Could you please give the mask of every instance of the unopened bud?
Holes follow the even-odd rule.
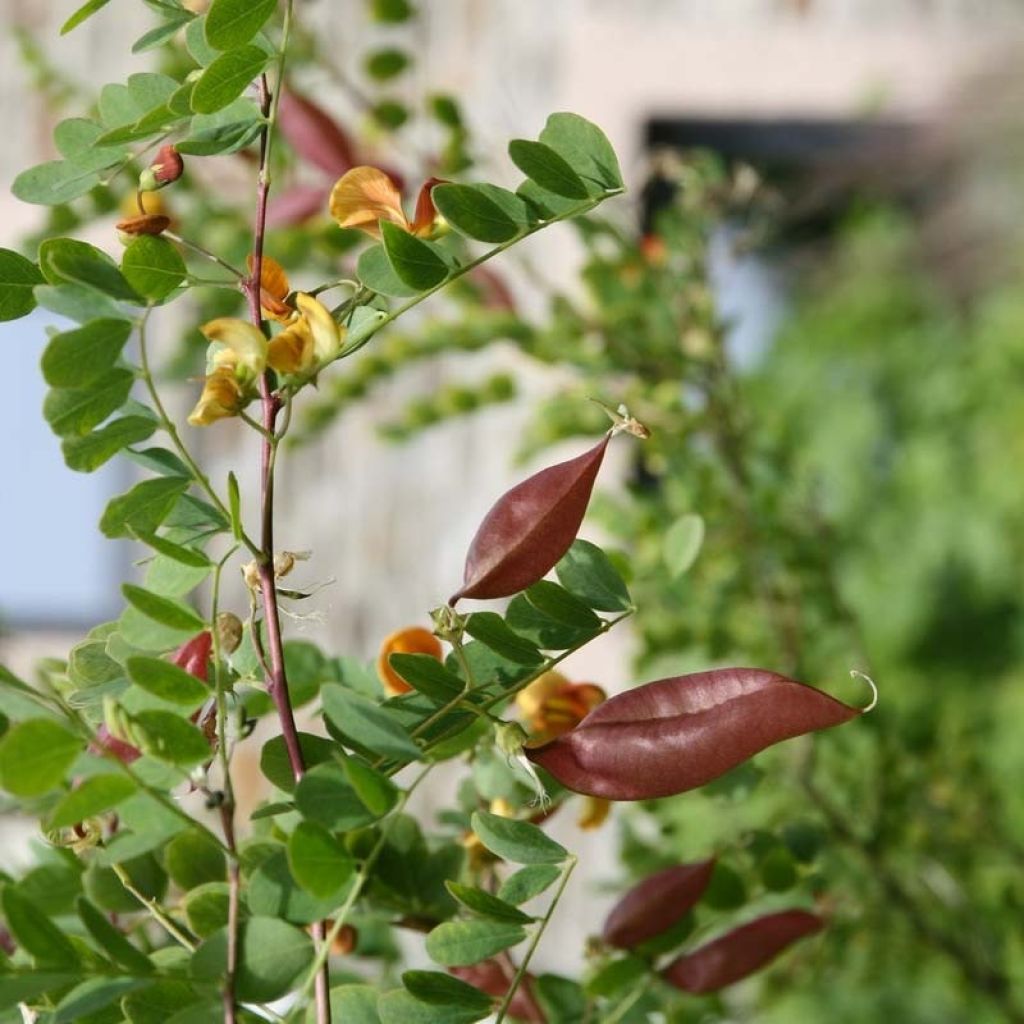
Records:
[[[172,183],[180,178],[184,169],[184,161],[173,144],[167,144],[159,150],[153,162],[139,176],[139,188],[144,191],[153,191]]]
[[[220,612],[216,620],[216,627],[219,647],[221,652],[226,655],[230,655],[240,647],[243,634],[243,625],[239,617],[230,612]]]

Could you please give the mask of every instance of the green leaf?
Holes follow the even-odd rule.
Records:
[[[443,1007],[419,1000],[405,990],[399,989],[384,994],[380,997],[377,1007],[381,1024],[442,1024],[471,1024],[489,1015],[491,1009],[477,1010],[447,1005]]]
[[[348,831],[372,823],[379,815],[367,807],[341,767],[336,764],[319,764],[308,771],[295,789],[295,802],[297,808],[304,818],[314,821],[331,830]]]
[[[314,954],[313,943],[306,933],[288,923],[269,917],[253,917],[239,927],[238,966],[236,977],[236,994],[239,1001],[261,1003],[276,1000],[289,992],[299,977],[308,967]],[[192,957],[190,972],[194,979],[206,982],[218,982],[224,975],[227,959],[228,935],[225,929],[208,938]]]
[[[168,117],[167,102],[180,86],[179,82],[167,75],[143,72],[130,75],[126,84],[116,83],[105,85],[100,93],[98,106],[101,119],[106,127],[112,130],[99,137],[98,142],[103,145],[130,140],[148,134],[153,134]],[[141,130],[144,122],[148,124],[148,131]]]
[[[175,503],[189,488],[191,481],[178,477],[160,477],[142,481],[125,493],[114,498],[108,504],[99,523],[102,534],[110,538],[130,537],[134,534],[148,534],[154,531],[167,517]]]
[[[565,159],[568,164],[586,180],[600,186],[602,190],[623,188],[621,173],[615,151],[601,129],[591,122],[573,113],[556,113],[549,116],[539,139]]]
[[[422,1002],[434,1005],[457,1008],[486,1015],[493,1010],[493,998],[480,990],[456,977],[441,972],[417,970],[403,972],[402,981],[409,993]]]
[[[124,319],[104,319],[93,321],[79,328],[54,335],[44,351],[41,362],[43,377],[52,388],[79,388],[87,386],[112,368],[119,357],[132,331],[132,324]]]
[[[193,725],[173,712],[157,710],[139,711],[131,717],[131,732],[143,753],[175,765],[190,767],[210,759],[212,755],[210,746],[205,736]]]
[[[19,173],[11,185],[11,192],[24,202],[40,205],[61,205],[86,194],[99,183],[100,177],[97,172],[81,169],[68,160],[47,161]]]
[[[229,508],[232,534],[236,540],[240,540],[244,532],[241,520],[241,502],[238,482],[234,472],[228,472],[228,488]]]
[[[202,938],[210,936],[227,924],[230,898],[229,887],[226,882],[208,882],[195,887],[186,893],[183,902],[183,909],[190,928],[198,936]]]
[[[86,779],[76,788],[63,797],[47,820],[47,828],[52,829],[66,828],[79,823],[90,817],[100,814],[116,806],[136,791],[135,783],[123,773],[107,773],[91,776]]]
[[[63,35],[68,33],[85,21],[108,4],[111,0],[89,0],[81,6],[64,22],[60,30],[60,34]]]
[[[396,673],[412,687],[436,703],[443,705],[460,696],[464,688],[463,681],[457,676],[450,672],[434,657],[424,654],[393,653],[389,657],[389,663]]]
[[[476,811],[471,817],[471,827],[486,847],[501,858],[520,864],[549,864],[562,862],[570,855],[564,848],[546,835],[536,826],[528,822],[506,818],[483,811]]]
[[[542,580],[530,586],[524,593],[527,599],[537,610],[561,623],[580,630],[591,631],[597,630],[601,624],[601,620],[586,604],[559,585],[547,580]]]
[[[39,251],[39,264],[41,272],[52,285],[69,282],[87,285],[114,299],[138,303],[139,297],[129,285],[114,262],[106,253],[87,243],[67,238],[53,238],[42,242]]]
[[[135,656],[127,659],[125,667],[129,677],[137,686],[163,700],[189,708],[194,708],[204,703],[211,694],[210,688],[195,676],[174,664],[160,659],[143,656]]]
[[[125,146],[112,146],[97,144],[105,132],[103,126],[94,121],[83,118],[69,118],[60,122],[54,130],[54,141],[60,154],[72,165],[82,172],[101,171],[113,166],[126,158],[130,154]]]
[[[224,853],[208,833],[198,829],[189,829],[174,837],[167,846],[164,859],[169,876],[182,890],[187,892],[205,884],[226,881],[226,862]]]
[[[143,416],[125,416],[112,421],[97,430],[82,437],[66,437],[61,444],[62,454],[69,469],[80,472],[93,472],[126,447],[145,440],[153,434],[157,425],[153,419]]]
[[[184,261],[175,246],[165,238],[143,235],[133,239],[124,252],[121,265],[123,275],[133,289],[146,298],[161,301],[174,291],[186,277],[187,269]]]
[[[40,306],[81,324],[96,319],[127,319],[126,314],[118,303],[88,286],[72,283],[64,283],[56,285],[43,284],[35,287],[34,296]]]
[[[128,370],[114,368],[85,388],[63,389],[51,389],[44,400],[43,413],[53,432],[60,437],[83,436],[104,421],[127,401],[134,379],[133,374]]]
[[[126,994],[146,984],[145,980],[128,977],[117,978],[93,977],[76,986],[60,1000],[52,1018],[53,1024],[67,1024],[88,1019],[93,1014],[109,1005]]]
[[[189,136],[176,145],[180,153],[203,156],[234,153],[254,141],[265,122],[258,109],[250,99],[238,99],[215,113],[196,115],[192,120]]]
[[[475,186],[455,184],[441,184],[432,189],[432,197],[435,205],[444,218],[459,232],[469,238],[480,241],[499,243],[507,241],[520,232],[520,226],[492,198]]]
[[[664,537],[662,553],[666,565],[673,577],[678,578],[690,569],[698,556],[704,540],[705,528],[703,518],[696,514],[687,514],[676,520],[669,528]]]
[[[384,248],[389,262],[397,277],[404,283],[418,292],[426,290],[440,284],[449,275],[449,267],[435,249],[430,244],[389,222],[381,221],[380,226]]]
[[[518,925],[481,919],[444,922],[432,930],[426,938],[426,951],[433,960],[443,966],[466,966],[478,963],[524,940],[527,933]]]
[[[130,993],[122,1000],[121,1008],[128,1024],[170,1024],[171,1020],[176,1020],[176,1024],[188,1024],[179,1018],[185,1008],[196,1009],[196,992],[193,986],[180,980],[161,979],[150,983],[143,989]],[[211,1000],[207,999],[205,1003],[209,1005]]]
[[[151,533],[147,534],[135,532],[136,538],[151,547],[161,555],[185,566],[200,569],[212,569],[212,564],[204,553],[194,548],[174,543],[161,536]]]
[[[582,600],[591,608],[603,611],[622,611],[631,607],[631,599],[626,585],[608,557],[600,548],[588,541],[577,539],[556,566],[556,573],[561,584],[569,592]]]
[[[286,792],[293,792],[296,787],[294,775],[283,736],[276,736],[264,744],[261,752],[260,767],[264,775],[274,786]],[[332,761],[339,746],[333,741],[321,736],[299,732],[299,745],[306,768],[311,770],[320,764]]]
[[[379,81],[386,81],[394,78],[401,74],[410,64],[410,58],[404,51],[393,48],[383,48],[370,53],[365,60],[365,67],[369,76]]]
[[[447,889],[456,900],[473,914],[495,920],[524,924],[531,923],[534,919],[498,897],[484,890],[448,880],[445,884]]]
[[[85,897],[79,897],[76,904],[78,914],[90,935],[100,948],[118,964],[134,974],[147,974],[153,971],[153,965],[149,958],[133,945],[119,929],[115,927],[99,909]]]
[[[144,615],[161,624],[176,630],[197,632],[206,627],[203,619],[189,607],[179,602],[163,597],[136,585],[122,584],[122,594],[129,603]]]
[[[35,308],[37,301],[33,291],[35,286],[43,283],[44,279],[36,264],[14,251],[0,247],[0,321],[9,321],[25,316]]]
[[[205,37],[210,46],[220,50],[230,50],[249,42],[274,12],[278,0],[213,0],[205,19]]]
[[[584,181],[568,162],[551,147],[541,142],[518,139],[510,141],[508,149],[509,155],[513,162],[524,174],[538,185],[558,196],[574,199],[587,199],[590,194]]]
[[[357,275],[362,284],[376,293],[390,297],[403,298],[415,296],[420,291],[406,284],[395,272],[382,245],[372,245],[361,253],[357,263]]]
[[[260,73],[268,62],[268,54],[262,49],[252,44],[228,51],[216,58],[205,70],[194,86],[191,97],[192,107],[197,113],[211,114],[227,106],[241,95],[246,88]]]
[[[530,641],[514,632],[496,612],[476,612],[469,615],[466,624],[466,632],[475,639],[506,659],[521,665],[536,666],[545,660],[538,648]]]
[[[0,741],[0,787],[18,797],[35,797],[47,792],[61,783],[69,769],[83,748],[83,743],[74,735],[52,721],[33,718],[13,726]]]
[[[172,38],[180,29],[191,21],[195,17],[191,12],[182,10],[180,16],[176,16],[155,27],[138,38],[132,45],[131,52],[137,54],[144,53],[161,45]]]
[[[362,803],[370,813],[376,817],[381,817],[389,812],[397,804],[399,797],[399,790],[390,779],[357,757],[346,757],[342,764],[343,772]]]
[[[587,1007],[586,995],[581,986],[575,981],[552,974],[544,974],[539,977],[534,987],[534,994],[548,1020],[557,1021],[561,1024],[584,1024]]]
[[[526,902],[543,892],[560,877],[561,869],[553,864],[540,864],[525,866],[505,879],[500,886],[497,894],[500,899],[512,904],[518,905]]]
[[[78,965],[78,956],[71,942],[56,925],[51,922],[34,904],[10,885],[5,885],[0,896],[0,901],[7,927],[20,947],[33,958],[38,965],[52,967],[68,967]]]
[[[422,753],[395,716],[385,708],[364,697],[335,684],[330,684],[323,687],[321,695],[324,712],[338,730],[358,744],[381,755],[406,760],[420,760]]]
[[[34,1001],[39,997],[50,992],[55,993],[78,981],[80,977],[78,973],[43,971],[31,971],[8,974],[0,971],[0,1010],[9,1010],[15,1007],[18,1003]],[[18,1016],[7,1019],[16,1021],[23,1020],[19,1012]]]
[[[330,1003],[332,1011],[332,1018],[341,1024],[381,1024],[377,1011],[378,991],[371,986],[366,984],[346,984],[330,989]]]
[[[285,849],[279,848],[264,860],[250,876],[246,899],[250,912],[259,916],[269,916],[304,925],[328,916],[343,902],[348,892],[347,888],[337,891],[325,899],[315,896],[298,884],[290,868]]]
[[[288,861],[293,875],[300,885],[315,896],[326,899],[337,893],[353,875],[354,862],[342,844],[324,827],[311,821],[302,821],[296,827],[289,838],[287,850]]]

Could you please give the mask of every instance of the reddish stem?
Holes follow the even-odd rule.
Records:
[[[274,434],[280,403],[272,391],[269,372],[265,372],[260,379],[263,433],[261,443],[261,557],[259,567],[260,588],[266,628],[271,675],[266,684],[279,716],[282,733],[294,777],[298,782],[306,771],[288,688],[273,562],[274,558],[273,518],[274,514]],[[258,186],[251,276],[243,283],[252,323],[262,330],[263,326],[260,297],[268,195],[270,186],[268,169],[269,127],[261,133]],[[329,993],[329,966],[326,959],[315,980],[316,1024],[331,1024]],[[271,98],[266,76],[262,75],[259,81],[259,101],[264,118],[270,118]],[[314,942],[323,944],[326,934],[324,922],[315,922],[310,929]]]

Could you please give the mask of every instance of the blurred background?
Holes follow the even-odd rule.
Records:
[[[515,183],[504,141],[534,136],[551,110],[574,110],[603,126],[619,152],[631,193],[582,227],[545,231],[447,303],[438,303],[335,375],[303,412],[280,481],[281,547],[315,553],[302,584],[326,584],[290,627],[337,653],[368,661],[387,632],[417,622],[450,591],[476,523],[500,492],[530,469],[577,451],[603,427],[589,396],[627,404],[655,433],[643,452],[617,451],[586,534],[621,551],[632,569],[639,625],[585,649],[566,671],[614,691],[647,679],[720,664],[761,664],[853,697],[848,669],[870,673],[881,690],[881,705],[857,727],[789,744],[708,790],[645,807],[621,808],[601,831],[580,835],[571,820],[553,826],[590,866],[540,955],[547,967],[569,970],[624,877],[678,861],[720,852],[714,909],[816,902],[833,920],[827,935],[721,999],[692,1000],[672,1020],[986,1022],[1024,1019],[1024,639],[1020,465],[1024,465],[1024,298],[1021,291],[1024,4],[1013,0],[469,0],[421,1],[406,19],[379,16],[391,3],[313,0],[299,4],[300,48],[290,86],[328,111],[357,159],[394,168],[412,193],[429,173]],[[26,674],[42,658],[61,657],[91,626],[120,614],[118,589],[138,553],[94,530],[102,508],[132,477],[117,461],[91,477],[69,473],[39,412],[44,387],[36,366],[53,314],[44,311],[0,328],[8,384],[0,591],[0,659]],[[56,33],[73,5],[57,0],[2,0],[0,245],[28,251],[46,234],[77,233],[116,254],[115,224],[128,181],[49,214],[6,193],[17,172],[50,156],[53,124],[90,108],[101,85],[172,59],[129,49],[154,21],[144,4],[122,1],[63,40]],[[350,239],[299,201],[332,180],[299,146],[284,153],[274,189],[294,203],[279,207],[269,249],[301,285],[351,266]],[[196,190],[167,198],[183,234],[244,258],[252,167],[242,156],[192,161]],[[181,411],[194,401],[204,348],[194,327],[236,300],[198,291],[190,309],[160,323],[165,389]],[[224,424],[188,437],[222,480],[248,438],[240,424]],[[405,55],[397,72],[372,57],[388,50]]]

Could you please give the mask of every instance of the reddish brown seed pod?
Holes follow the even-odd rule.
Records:
[[[567,552],[578,532],[610,439],[610,433],[583,455],[540,471],[504,494],[487,513],[470,546],[465,565],[463,587],[449,599],[450,605],[462,598],[493,599],[515,594],[543,578]]]
[[[651,875],[629,890],[613,908],[606,919],[602,937],[607,944],[622,949],[630,949],[667,931],[680,921],[698,901],[710,882],[715,864],[715,857],[699,862],[674,866]]]
[[[116,224],[116,231],[128,236],[151,235],[160,235],[172,224],[169,217],[157,214],[142,214],[137,216],[127,218],[120,221]]]
[[[524,750],[530,760],[546,769],[559,783],[576,792],[616,800],[638,800],[670,796],[705,785],[769,746],[795,736],[841,724],[862,713],[816,689],[773,672],[746,668],[727,668],[654,681],[613,697],[591,712],[576,728],[541,746]]]
[[[497,959],[489,959],[470,966],[449,968],[449,973],[486,994],[498,998],[503,998],[507,992],[515,972],[504,966]],[[531,1024],[546,1024],[546,1017],[537,1003],[534,993],[537,978],[532,974],[526,973],[509,1006],[509,1015],[516,1020]]]
[[[789,910],[763,916],[729,932],[692,952],[679,957],[662,972],[662,977],[670,984],[691,994],[702,994],[716,991],[751,975],[766,965],[793,943],[822,929],[825,922],[818,916],[805,910]]]
[[[307,162],[331,175],[340,175],[357,164],[354,146],[348,134],[325,110],[308,98],[290,90],[285,90],[281,92],[278,122],[281,132],[297,153]]]

